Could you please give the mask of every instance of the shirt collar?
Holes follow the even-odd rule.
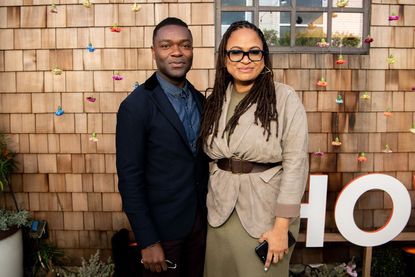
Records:
[[[161,76],[158,72],[156,72],[156,76],[158,81],[159,81],[161,87],[166,94],[169,94],[175,97],[180,97],[182,93],[183,90],[186,95],[186,98],[189,94],[188,83],[186,79],[183,89],[172,84]]]

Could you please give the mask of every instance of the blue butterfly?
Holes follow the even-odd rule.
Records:
[[[64,111],[61,106],[58,106],[58,108],[56,112],[55,113],[56,116],[60,116],[64,114]]]
[[[92,45],[92,43],[88,43],[87,50],[90,52],[94,52],[95,50],[95,49]]]

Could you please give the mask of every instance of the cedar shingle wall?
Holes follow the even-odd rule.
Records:
[[[117,190],[117,179],[115,167],[115,125],[118,106],[132,88],[134,82],[142,83],[154,70],[150,47],[153,27],[166,16],[177,16],[189,23],[194,36],[194,64],[188,78],[202,91],[213,85],[214,71],[215,5],[213,1],[141,1],[141,11],[135,13],[131,11],[132,0],[96,0],[90,9],[84,8],[79,0],[56,0],[58,13],[50,13],[51,0],[0,0],[0,130],[10,135],[13,149],[18,153],[19,169],[13,176],[13,182],[20,205],[33,212],[36,218],[49,220],[51,240],[74,255],[85,256],[100,248],[109,249],[111,237],[115,230],[128,226]],[[372,0],[371,34],[374,38],[369,55],[344,56],[349,63],[341,66],[335,64],[336,56],[315,54],[273,54],[275,78],[293,86],[301,96],[308,114],[310,136],[309,153],[322,149],[327,154],[321,158],[310,155],[310,168],[312,173],[324,173],[329,175],[328,209],[326,226],[328,231],[335,231],[333,212],[334,201],[342,186],[357,176],[370,172],[382,172],[398,178],[410,191],[414,204],[415,190],[415,135],[408,131],[415,119],[415,92],[411,90],[415,85],[415,1]],[[391,209],[391,200],[381,192],[372,192],[364,195],[357,204],[356,219],[360,227],[371,228],[382,226]],[[321,256],[322,252],[304,250],[303,261]],[[323,73],[329,83],[326,89],[316,88],[316,82]],[[359,151],[365,151],[369,160],[359,165],[356,159]],[[343,143],[339,149],[330,145],[335,135],[339,135]],[[401,20],[389,22],[386,17],[394,11],[401,15]],[[117,22],[122,28],[121,33],[111,33],[108,27]],[[406,231],[415,231],[415,218],[413,213]],[[7,206],[12,206],[11,197],[2,195],[1,201]],[[339,91],[343,95],[345,103],[339,106],[335,101]],[[397,59],[396,64],[388,65],[386,59],[392,53]],[[53,115],[60,104],[66,113],[60,117]],[[85,48],[90,40],[97,49],[90,54]],[[387,143],[395,153],[386,154],[381,151]],[[99,141],[95,143],[88,140],[93,132],[97,132]],[[64,72],[58,76],[50,72],[55,65]],[[387,118],[382,114],[389,107],[394,113],[393,117]],[[367,90],[372,99],[364,101],[359,97]],[[125,80],[113,81],[112,75],[119,72]],[[96,98],[94,104],[86,100],[89,95]]]

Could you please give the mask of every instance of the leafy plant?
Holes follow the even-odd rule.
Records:
[[[391,276],[398,277],[402,277],[406,276],[405,271],[406,264],[405,266],[402,250],[399,248],[384,245],[384,246],[377,247],[373,249],[372,261],[371,272],[371,276],[376,277]]]
[[[25,276],[31,276],[35,277],[46,276],[56,276],[50,273],[56,272],[56,267],[58,267],[62,270],[64,270],[62,266],[70,260],[65,256],[63,251],[55,246],[42,240],[31,240],[26,242],[25,247]]]
[[[100,253],[98,249],[94,255],[91,255],[90,259],[86,262],[82,257],[82,263],[81,267],[78,267],[76,271],[71,273],[63,272],[62,273],[64,277],[88,277],[92,276],[97,277],[109,277],[113,274],[114,270],[114,265],[109,257],[106,264],[100,260]]]
[[[19,207],[12,187],[10,181],[10,175],[16,168],[15,153],[8,148],[6,136],[2,133],[0,133],[0,188],[0,192],[4,191],[6,187],[8,187],[15,205],[17,211]]]
[[[285,37],[278,37],[278,31],[273,29],[264,29],[263,32],[268,45],[271,46],[289,46],[290,44],[290,35],[289,33],[285,33]]]
[[[339,33],[337,32],[332,35],[332,45],[336,47],[342,47],[340,46],[347,47],[356,48],[360,46],[361,42],[361,38],[360,37],[350,33]]]
[[[295,40],[295,45],[298,46],[302,46],[317,47],[317,43],[321,41],[322,38],[326,39],[327,38],[327,34],[320,28],[313,27],[315,28],[309,28],[301,30],[297,30]]]
[[[357,277],[359,272],[356,272],[356,265],[354,257],[348,264],[344,263],[338,264],[340,263],[330,264],[309,264],[305,265],[301,264],[291,265],[290,268],[290,277],[347,277],[351,276],[352,277]]]
[[[264,36],[266,40],[270,47],[271,46],[275,46],[277,44],[278,36],[278,32],[276,30],[270,29],[265,29],[263,30]]]
[[[26,227],[30,225],[30,214],[28,211],[24,210],[17,211],[13,211],[2,209],[0,209],[0,231],[5,231],[9,229],[14,226],[18,227],[18,228],[22,227]]]
[[[1,150],[0,157],[0,191],[3,191],[9,184],[9,178],[11,173],[16,167],[16,163],[14,159],[15,155],[15,153],[8,148],[6,138],[4,134],[0,133],[0,152]]]

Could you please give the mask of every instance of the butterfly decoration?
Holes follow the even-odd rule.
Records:
[[[369,35],[364,39],[364,43],[369,44],[373,42],[375,40]]]
[[[392,54],[388,56],[387,61],[389,65],[395,64],[397,60],[395,56],[394,58],[394,54],[393,56]]]
[[[89,42],[86,48],[88,51],[88,52],[92,52],[91,53],[95,51],[95,49],[92,44],[93,43]]]
[[[141,10],[141,6],[139,5],[135,2],[132,6],[131,10],[134,12],[139,12],[137,11]]]
[[[56,66],[52,68],[51,72],[55,75],[61,75],[63,72],[63,70]]]
[[[368,160],[366,156],[365,152],[360,152],[357,159],[359,163],[360,162],[366,162]]]
[[[384,153],[392,153],[393,152],[387,143],[386,145],[385,143],[385,148],[381,151]]]
[[[344,102],[343,98],[341,94],[339,94],[336,99],[336,103],[339,104],[343,104]]]
[[[50,12],[53,13],[58,13],[58,10],[56,4],[52,3],[50,8]]]
[[[343,55],[340,54],[337,59],[336,62],[336,64],[340,64],[339,65],[347,63],[346,62],[346,61],[343,56]]]
[[[64,114],[64,111],[61,106],[58,106],[57,110],[55,111],[55,115],[58,116],[60,116]]]
[[[95,100],[97,99],[91,96],[89,96],[85,98],[87,99],[86,100],[93,103],[93,102],[97,101]]]
[[[389,15],[388,20],[391,21],[396,21],[400,19],[400,16],[395,14],[396,13],[391,13],[393,14]]]
[[[321,48],[325,48],[329,47],[329,42],[328,44],[324,38],[321,38],[321,41],[316,43],[317,46]]]
[[[384,116],[388,117],[392,117],[393,115],[393,114],[390,108],[388,108],[384,113],[383,112]]]
[[[84,7],[89,8],[93,5],[91,4],[90,0],[83,0],[82,4],[83,4]]]
[[[123,80],[123,76],[122,76],[118,73],[117,73],[113,75],[112,78],[112,79],[116,81]]]
[[[100,141],[99,140],[97,136],[97,133],[95,132],[93,132],[89,138],[89,141],[96,142]]]
[[[366,91],[364,91],[360,98],[364,100],[369,100],[370,98],[370,96],[368,92]]]
[[[121,28],[117,25],[119,24],[112,24],[114,25],[110,27],[110,31],[113,32],[117,32],[117,33],[121,32]]]
[[[313,155],[319,157],[321,157],[325,155],[325,153],[320,150],[320,149],[319,147],[318,151],[314,152]]]
[[[334,140],[330,143],[334,146],[341,146],[342,144],[342,142],[341,142],[339,137],[337,135],[335,139],[336,140]]]
[[[328,83],[325,79],[324,77],[320,77],[322,78],[317,82],[317,86],[321,87],[325,87],[329,84]]]

